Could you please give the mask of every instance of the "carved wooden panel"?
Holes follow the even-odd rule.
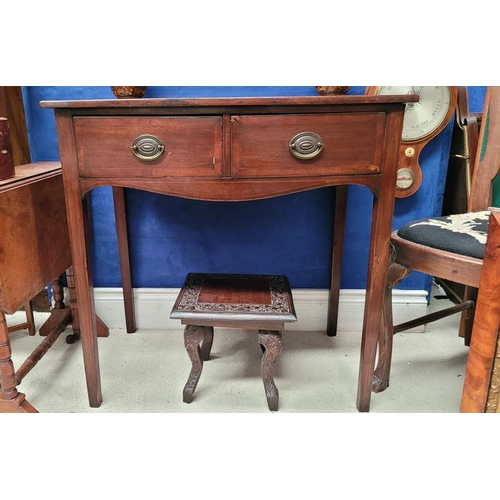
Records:
[[[207,274],[189,273],[172,311],[171,317],[175,319],[211,319],[215,320],[228,319],[259,319],[273,321],[296,321],[295,313],[288,280],[285,276],[229,274]]]

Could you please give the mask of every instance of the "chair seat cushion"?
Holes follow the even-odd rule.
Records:
[[[412,242],[430,247],[480,259],[483,258],[487,234],[490,211],[483,211],[423,219],[406,224],[397,231],[399,237]]]

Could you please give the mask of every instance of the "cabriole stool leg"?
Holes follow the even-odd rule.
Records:
[[[213,342],[214,330],[212,326],[205,326],[204,329],[205,329],[204,338],[201,347],[201,356],[203,361],[208,361],[210,358],[210,354]]]
[[[201,326],[186,325],[184,332],[184,341],[186,349],[192,363],[192,368],[187,382],[183,391],[183,402],[188,403],[192,402],[194,396],[194,392],[200,378],[203,366],[203,362],[200,345],[204,338],[205,334],[205,327]]]
[[[265,349],[261,363],[261,374],[265,389],[268,406],[271,411],[278,411],[279,392],[274,382],[273,375],[273,370],[276,359],[282,348],[282,335],[281,331],[259,330],[259,342]]]

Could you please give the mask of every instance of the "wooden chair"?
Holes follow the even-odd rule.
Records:
[[[475,302],[471,299],[442,311],[399,325],[393,326],[392,309],[392,288],[414,270],[436,277],[463,284],[473,290],[479,289],[483,262],[483,257],[488,229],[492,194],[492,184],[500,169],[500,87],[489,87],[487,90],[482,124],[479,139],[479,149],[475,159],[468,212],[462,214],[431,218],[412,222],[393,232],[391,236],[391,260],[388,270],[384,301],[384,311],[379,341],[378,362],[374,372],[372,390],[379,393],[388,387],[394,334],[414,326],[430,322],[460,311],[466,311],[470,318],[475,308]],[[481,282],[487,289],[479,292],[482,296],[478,300],[482,308],[491,306],[498,294],[492,300],[488,288],[489,280]],[[486,410],[486,399],[483,393],[480,398],[476,391],[475,397],[477,402],[472,411],[470,404],[467,411],[482,412]],[[483,335],[482,328],[479,323],[474,325],[473,337],[475,333],[480,339]],[[483,368],[482,393],[490,382]],[[474,343],[477,348],[477,339]]]
[[[442,216],[467,212],[471,192],[472,174],[478,146],[479,134],[482,117],[482,113],[472,113],[469,108],[469,100],[467,87],[459,86],[456,110],[445,188],[443,197]],[[456,304],[469,300],[475,301],[477,296],[477,290],[466,287],[462,284],[436,277],[435,278],[436,283],[441,286],[450,300]],[[462,315],[462,320],[458,334],[465,339],[465,343],[469,346],[473,315],[469,313],[474,311],[470,309]]]

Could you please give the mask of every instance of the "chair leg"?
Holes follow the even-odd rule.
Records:
[[[282,348],[282,335],[281,331],[259,330],[259,343],[266,348],[262,357],[261,366],[261,374],[265,389],[269,410],[274,411],[278,411],[279,392],[274,382],[273,375],[273,370],[276,359]]]
[[[405,277],[412,271],[398,264],[392,263],[388,269],[385,290],[380,332],[378,342],[378,358],[377,365],[374,372],[372,390],[376,393],[384,391],[389,385],[390,372],[392,357],[393,339],[394,329],[392,307],[392,290]]]
[[[194,392],[199,381],[203,366],[203,362],[200,344],[204,340],[205,332],[205,327],[201,326],[186,325],[184,332],[184,341],[187,352],[191,360],[192,366],[191,371],[183,391],[183,402],[190,403],[194,400]]]
[[[459,335],[463,337],[465,346],[470,346],[471,336],[475,313],[475,306],[462,312],[461,317]],[[476,303],[477,301],[477,289],[466,285],[464,295],[464,302],[470,300]]]
[[[387,285],[385,289],[384,306],[382,313],[381,326],[378,342],[378,358],[377,365],[374,372],[372,387],[373,392],[378,393],[384,391],[389,385],[390,370],[392,358],[393,336],[392,298],[392,286]]]

